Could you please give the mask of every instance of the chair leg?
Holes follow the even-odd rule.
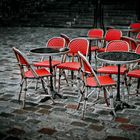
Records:
[[[111,92],[109,92],[106,88],[106,90],[109,94],[109,107],[112,111],[113,115],[116,117],[117,116],[115,111],[114,102],[113,92],[111,87],[110,86],[111,90],[110,88]]]
[[[60,69],[59,68],[59,72],[58,85],[58,92],[57,90],[58,94],[60,90],[61,78],[62,70]]]
[[[86,92],[84,94],[84,99],[82,111],[82,119],[84,119],[84,115],[86,111],[87,101],[88,100],[87,96],[88,92],[88,88],[86,88]]]
[[[109,105],[108,98],[107,97],[106,90],[107,89],[103,88],[104,96],[105,101],[107,105],[108,107]]]
[[[65,70],[64,72],[63,70],[63,74],[65,78],[67,84],[68,84],[68,80],[66,74]]]
[[[20,102],[21,95],[24,82],[24,79],[22,79],[20,85],[20,90],[18,98],[18,102]]]
[[[127,92],[127,99],[129,102],[129,90],[127,82],[127,78],[125,74],[124,78],[124,82]]]
[[[23,103],[23,108],[25,108],[26,97],[27,87],[27,79],[25,79],[25,86],[24,90]]]
[[[53,98],[49,87],[47,85],[48,95],[50,95],[50,97],[54,105],[55,102]]]
[[[137,88],[136,90],[136,94],[138,97],[140,86],[140,78],[138,78]]]
[[[35,87],[35,90],[37,90],[38,86],[38,79],[37,79]]]
[[[54,67],[53,70],[53,75],[54,79],[53,82],[55,83],[53,83],[55,90],[56,88],[56,78],[57,80],[56,75],[56,67]]]
[[[46,91],[43,79],[41,79],[41,81],[42,87],[46,94],[47,94],[47,91]]]
[[[41,79],[42,86],[46,94],[48,94],[49,96],[50,97],[53,103],[56,103],[54,102],[51,92],[50,92],[50,88],[48,87],[48,85],[46,86],[46,88],[45,87],[44,83],[46,83],[43,79]],[[47,88],[47,90],[46,89]],[[48,92],[47,92],[48,91]]]
[[[58,84],[58,94],[60,90],[61,80],[61,75],[63,74],[68,85],[68,81],[65,71],[63,69],[59,69],[59,73]]]

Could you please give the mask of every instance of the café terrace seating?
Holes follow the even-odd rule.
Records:
[[[120,40],[122,36],[122,34],[121,30],[117,29],[110,29],[106,31],[104,38],[104,42],[102,47],[97,50],[98,53],[103,52],[105,51],[105,47],[107,43],[113,40]]]
[[[116,86],[116,82],[108,75],[99,75],[95,72],[94,68],[92,68],[86,57],[80,52],[78,52],[78,55],[80,59],[81,68],[82,78],[85,88],[84,92],[81,95],[79,99],[79,102],[77,108],[78,110],[80,106],[80,104],[83,104],[82,109],[82,119],[83,119],[86,112],[87,106],[96,105],[94,104],[98,103],[99,96],[100,90],[103,90],[105,103],[106,103],[107,107],[103,107],[104,109],[108,109],[112,111],[115,116],[116,116],[115,110],[114,107],[113,99],[112,86]],[[90,103],[88,103],[88,101],[93,94],[97,96],[95,100]],[[96,90],[99,89],[99,92]],[[91,89],[93,90],[90,90]]]
[[[33,67],[32,63],[30,62],[29,61],[26,57],[24,53],[23,53],[19,50],[17,48],[13,47],[13,50],[17,60],[19,66],[21,79],[20,86],[20,92],[19,94],[18,101],[20,101],[21,95],[23,91],[24,90],[23,100],[23,106],[21,107],[25,108],[26,98],[27,90],[30,84],[32,84],[33,80],[40,80],[42,85],[43,91],[44,89],[45,94],[40,95],[46,97],[50,97],[54,104],[54,101],[50,92],[48,80],[44,79],[47,78],[47,79],[51,76],[52,76],[50,72],[44,68],[39,68]],[[24,87],[24,88],[23,90],[23,85]]]
[[[90,39],[89,41],[91,42],[89,42],[90,48],[89,52],[90,50],[92,54],[92,51],[94,53],[95,63],[97,63],[96,60],[96,51],[100,48],[99,45],[100,42],[100,46],[103,46],[103,39],[102,41],[104,34],[104,33],[103,29],[97,28],[93,29],[89,29],[87,35]],[[93,37],[93,41],[92,39]]]
[[[105,48],[105,52],[115,52],[113,51],[118,52],[128,52],[129,50],[129,45],[126,41],[118,40],[114,40],[112,41],[111,41],[107,44]],[[115,75],[113,74],[117,75],[118,73],[118,69],[117,65],[104,65],[100,67],[97,69],[98,74],[99,73],[102,74],[106,74],[113,75],[111,74]],[[123,77],[123,79],[124,79],[122,83],[124,84],[124,82],[126,86],[127,85],[126,78],[126,74],[128,70],[126,66],[124,65],[123,64],[120,68],[120,73]]]
[[[137,42],[135,41],[136,40],[131,37],[126,36],[122,36],[121,39],[122,40],[126,41],[129,45],[129,49],[131,50],[128,50],[134,52],[135,51],[137,46]]]
[[[138,33],[137,34],[136,39],[140,39],[140,32]]]
[[[80,65],[78,57],[78,51],[79,51],[84,55],[87,57],[88,56],[89,48],[89,43],[87,39],[81,38],[76,38],[72,39],[68,45],[69,50],[70,49],[68,54],[67,54],[65,59],[61,61],[63,62],[58,65],[57,64],[57,69],[59,70],[58,87],[58,93],[60,90],[61,85],[61,81],[62,75],[64,75],[67,82],[67,83],[70,83],[70,81],[68,82],[68,79],[65,77],[68,77],[69,71],[71,72],[71,80],[72,80],[71,82],[74,83],[74,74],[75,72],[79,72],[75,75],[76,76],[76,80],[78,79],[80,70]],[[76,84],[79,84],[79,82],[76,82]],[[80,87],[78,86],[77,86],[78,88]],[[67,74],[66,72],[67,70]],[[72,55],[69,55],[70,54]]]
[[[127,73],[127,77],[129,77],[128,84],[129,82],[128,86],[129,84],[129,95],[132,95],[130,94],[134,95],[132,93],[130,93],[130,88],[134,88],[133,87],[132,83],[133,85],[132,80],[133,79],[138,79],[137,84],[137,86],[136,93],[133,93],[135,94],[139,94],[140,93],[139,89],[140,91],[140,63],[139,65],[140,62],[136,62],[138,63],[134,64],[133,68]],[[135,52],[135,53],[140,54],[140,44],[139,44],[136,49]]]
[[[50,38],[47,42],[46,47],[52,48],[56,48],[61,49],[59,48],[64,48],[66,44],[64,43],[66,43],[64,38],[60,37],[54,37]],[[41,61],[35,62],[34,61],[34,66],[39,67],[45,67],[50,68],[50,63],[48,59],[45,59],[47,58],[43,56],[41,59]],[[58,60],[57,60],[53,58],[52,58],[51,62],[51,66],[53,69],[53,75],[55,79],[54,81],[54,85],[56,85],[56,65],[60,64],[61,62],[61,58]]]
[[[131,23],[129,27],[131,29],[135,29],[129,32],[130,35],[129,36],[133,38],[136,38],[137,33],[140,32],[140,23],[138,22],[134,22],[136,23]],[[137,29],[138,29],[138,30],[137,31]]]

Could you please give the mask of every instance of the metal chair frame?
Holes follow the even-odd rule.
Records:
[[[127,76],[128,78],[129,76],[129,85],[128,83],[129,91],[128,89],[129,93],[128,91],[130,97],[130,95],[138,95],[140,92],[140,62],[136,62],[138,63],[135,63],[131,69],[131,70],[128,71]],[[138,78],[137,85],[136,93],[132,94],[130,94],[130,88],[132,84],[131,79],[133,78],[134,79]],[[135,52],[135,53],[140,54],[140,44],[139,44],[136,49]]]
[[[108,109],[112,111],[115,116],[116,116],[114,105],[113,99],[113,95],[112,91],[110,94],[109,90],[113,91],[111,87],[114,86],[114,87],[116,86],[116,82],[109,76],[107,75],[99,76],[91,66],[87,59],[82,53],[78,52],[78,55],[80,59],[81,68],[82,78],[84,85],[85,89],[81,95],[79,99],[79,100],[78,104],[77,109],[79,109],[81,103],[83,103],[82,112],[82,119],[84,118],[84,114],[85,114],[88,102],[89,97],[94,94],[97,94],[96,98],[89,106],[94,105],[100,101],[99,98],[99,91],[98,93],[96,89],[103,90],[104,92],[104,98],[107,105],[108,106],[103,108],[106,109]],[[89,92],[89,89],[93,89],[93,90]],[[108,96],[109,94],[109,97],[106,96]],[[82,100],[83,97],[83,102]],[[108,100],[109,98],[109,102]],[[108,92],[108,95],[107,94]]]
[[[14,46],[13,49],[15,56],[16,56],[20,71],[21,77],[20,87],[20,91],[18,99],[18,101],[20,101],[21,95],[23,89],[23,85],[25,86],[24,89],[23,104],[23,108],[25,107],[26,97],[26,93],[28,88],[33,81],[34,80],[38,80],[36,81],[40,80],[42,85],[42,87],[45,93],[43,96],[45,96],[50,97],[54,104],[54,101],[50,92],[49,85],[48,81],[45,80],[45,78],[47,78],[51,76],[51,73],[44,68],[37,69],[36,70],[33,66],[31,62],[30,63],[26,56],[26,55],[16,48]],[[45,85],[46,83],[46,87]]]
[[[128,52],[129,50],[129,45],[126,41],[120,40],[115,40],[111,41],[106,45],[105,52],[115,52],[113,51],[117,52],[115,51],[119,52],[117,51],[121,52],[123,51],[124,52]],[[104,65],[103,63],[103,66],[97,69],[97,72],[101,74],[107,74],[112,75],[116,74],[114,75],[118,74],[118,67],[115,65]],[[126,73],[128,72],[128,68],[124,65],[120,67],[120,73],[124,78],[123,77],[124,81],[123,79],[122,83],[123,87],[125,83],[125,85],[128,93],[128,89],[127,82]],[[122,96],[122,97],[124,101],[124,97],[125,99],[124,92]]]
[[[81,51],[87,58],[89,49],[89,43],[87,39],[83,38],[75,38],[71,40],[68,46],[68,47],[70,50],[68,54],[64,56],[66,57],[63,59],[61,64],[57,65],[57,69],[59,69],[59,73],[58,86],[58,92],[60,91],[61,79],[61,78],[63,74],[68,85],[69,85],[71,82],[72,86],[76,84],[76,86],[78,89],[80,93],[79,84],[80,83],[76,81],[78,80],[79,82],[80,75],[79,77],[80,65],[78,55],[78,51]],[[68,81],[69,71],[70,73],[71,71],[71,79],[69,83]],[[78,73],[74,79],[74,72],[77,72]],[[66,73],[67,70],[67,75]],[[70,54],[72,55],[69,55]]]

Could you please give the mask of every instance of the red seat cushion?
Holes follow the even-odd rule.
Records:
[[[50,67],[50,65],[49,60],[44,60],[46,61],[42,61],[34,63],[34,66],[39,67]],[[61,63],[61,61],[60,61],[55,60],[51,61],[51,63],[53,67]]]
[[[65,69],[74,71],[78,71],[80,68],[80,63],[78,62],[64,62],[66,63],[62,63],[58,65],[57,64],[57,68],[61,69]]]
[[[38,77],[42,77],[51,76],[51,73],[44,68],[40,68],[42,69],[36,69],[35,71]],[[28,78],[36,78],[33,74],[31,70],[29,70],[25,72],[25,77]]]
[[[105,52],[105,48],[100,48],[96,51],[99,52]]]
[[[127,76],[136,78],[140,78],[140,69],[138,70],[133,70],[128,72]]]
[[[97,46],[91,46],[91,50],[92,52],[98,50],[100,48]]]
[[[118,67],[113,65],[114,66],[104,66],[98,69],[97,72],[101,73],[110,74],[118,74]],[[123,66],[121,67],[120,68],[120,74],[123,75],[127,70],[127,68]]]
[[[115,85],[116,84],[114,80],[110,77],[107,75],[103,75],[105,76],[98,76],[98,79],[100,83],[100,86]],[[97,83],[97,82],[94,77],[87,77],[86,82],[86,86],[90,87],[94,87],[99,86]]]

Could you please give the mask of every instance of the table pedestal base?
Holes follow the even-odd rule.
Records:
[[[115,104],[115,112],[119,110],[121,110],[125,108],[129,108],[134,109],[136,107],[134,105],[130,105],[127,103],[123,101],[116,101]]]
[[[52,97],[54,99],[58,98],[56,97],[63,99],[67,98],[65,97],[60,94],[59,94],[55,91],[51,91]],[[45,97],[39,101],[42,103],[52,98],[50,97],[46,97],[48,96]]]

